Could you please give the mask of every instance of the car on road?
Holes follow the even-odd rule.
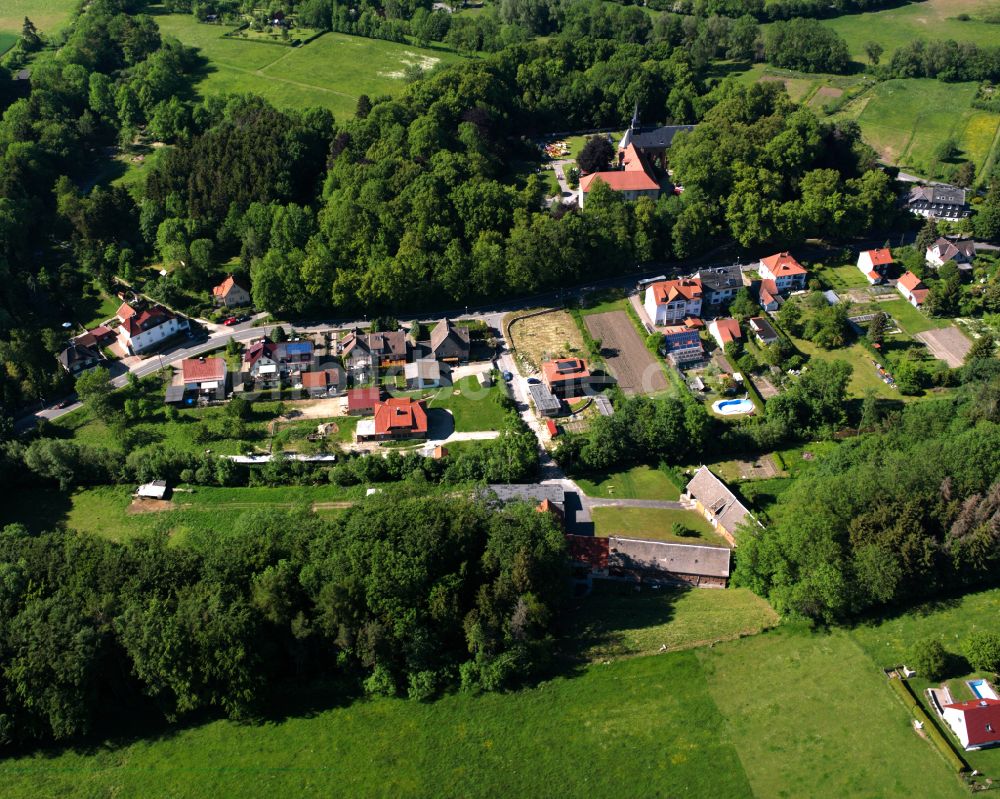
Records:
[[[239,320],[234,316],[228,318],[223,321],[223,325],[227,326],[231,326],[237,324]]]
[[[530,385],[538,385],[542,382],[539,378],[535,377],[530,377],[525,381]]]
[[[236,317],[236,322],[237,324],[245,322],[251,319],[251,316],[248,314],[244,314]]]
[[[72,400],[67,399],[58,403],[56,406],[57,409],[64,409],[68,407],[72,404]]]
[[[501,374],[505,382],[511,382],[513,379],[513,374],[509,371],[505,371]]]

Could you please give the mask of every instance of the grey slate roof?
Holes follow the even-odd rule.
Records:
[[[609,540],[609,566],[621,568],[660,572],[681,575],[693,575],[722,578],[728,578],[730,573],[730,550],[726,548],[633,539],[611,536]]]
[[[565,501],[565,492],[561,485],[555,484],[542,484],[533,483],[529,484],[489,484],[488,488],[500,501],[505,502],[519,501],[540,502],[545,499],[562,506]]]
[[[72,342],[58,354],[58,358],[63,367],[69,370],[74,366],[80,363],[86,363],[92,361],[97,361],[101,359],[101,353],[92,348],[84,345]]]
[[[700,502],[716,519],[720,525],[730,532],[735,531],[738,526],[754,519],[749,511],[736,497],[719,478],[714,475],[706,466],[701,466],[686,487],[686,492]]]
[[[430,347],[434,357],[458,357],[467,358],[470,350],[470,336],[468,328],[456,326],[450,319],[445,318],[440,321],[430,333]]]
[[[764,341],[772,341],[777,340],[778,336],[773,327],[765,317],[752,317],[749,321],[750,327],[757,336]]]
[[[703,287],[709,291],[722,291],[728,289],[739,288],[743,286],[742,270],[739,265],[731,265],[731,266],[702,269],[697,273],[697,277],[701,280]]]
[[[532,384],[528,386],[529,393],[535,405],[536,409],[539,413],[557,411],[561,409],[561,403],[559,399],[555,397],[549,388],[543,384]]]
[[[630,141],[638,150],[668,148],[678,132],[691,130],[695,129],[693,125],[679,125],[677,126],[668,126],[641,128],[632,131]]]

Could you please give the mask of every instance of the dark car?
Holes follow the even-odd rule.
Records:
[[[58,409],[64,409],[68,407],[72,404],[72,400],[66,399],[57,404],[56,407]]]
[[[513,380],[513,374],[509,371],[505,371],[501,374],[505,382],[509,382]]]
[[[525,381],[530,385],[536,385],[541,384],[542,381],[536,377],[530,377]]]

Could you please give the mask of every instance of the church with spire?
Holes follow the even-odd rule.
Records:
[[[595,181],[600,181],[629,200],[647,196],[654,200],[658,198],[667,182],[667,163],[666,154],[677,132],[694,129],[694,125],[666,126],[642,126],[637,103],[629,126],[618,145],[617,168],[581,176],[577,202],[582,209],[586,197]]]

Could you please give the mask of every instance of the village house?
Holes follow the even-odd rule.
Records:
[[[894,262],[890,250],[886,248],[880,248],[872,250],[863,251],[858,255],[857,268],[864,274],[868,282],[873,285],[885,282],[888,278],[888,274]]]
[[[435,388],[441,386],[444,378],[448,373],[448,367],[431,358],[421,358],[405,365],[404,374],[407,390],[418,390],[428,388]]]
[[[95,348],[77,343],[73,341],[57,355],[59,361],[64,370],[74,378],[87,371],[99,365],[103,359],[103,355]]]
[[[697,329],[685,326],[671,326],[664,329],[662,349],[665,355],[676,365],[701,361],[705,357],[702,342]]]
[[[188,320],[173,313],[162,306],[154,305],[144,308],[137,308],[124,302],[117,311],[117,316],[121,323],[118,329],[117,340],[121,352],[126,355],[137,355],[153,349],[181,332],[189,329]]]
[[[212,288],[213,301],[216,306],[233,307],[242,307],[251,305],[251,297],[249,287],[245,285],[241,278],[237,278],[230,274],[223,282]]]
[[[952,730],[965,750],[975,750],[1000,745],[1000,699],[990,698],[983,698],[945,705],[942,709],[942,717]]]
[[[709,588],[725,588],[730,575],[731,551],[727,548],[675,543],[609,536],[608,541],[608,572],[610,576],[629,577],[640,581],[653,580]]]
[[[218,357],[184,359],[181,364],[181,373],[185,394],[192,394],[214,400],[222,400],[226,399],[227,383],[227,365],[225,359]]]
[[[244,352],[242,369],[259,387],[272,387],[280,384],[284,381],[300,382],[304,374],[308,372],[315,360],[315,347],[311,341],[273,342],[265,338],[250,345]]]
[[[703,289],[701,281],[697,279],[686,278],[682,279],[660,281],[647,286],[644,301],[644,307],[653,325],[673,325],[683,321],[689,317],[700,317],[702,311]]]
[[[914,214],[927,218],[954,220],[964,219],[971,215],[971,210],[966,201],[966,190],[957,187],[944,185],[914,186],[911,190],[906,202],[907,208]]]
[[[695,276],[702,284],[704,303],[713,306],[712,310],[716,310],[719,306],[730,303],[738,291],[745,286],[742,269],[739,265],[730,265],[732,266],[710,268],[698,271]]]
[[[705,466],[700,466],[685,488],[685,498],[693,502],[697,510],[707,519],[714,529],[735,546],[736,530],[741,526],[757,523],[749,511],[736,497],[721,480],[717,477]]]
[[[427,346],[430,356],[436,360],[451,364],[460,364],[468,362],[471,348],[469,328],[457,325],[449,319],[444,318],[432,329]]]
[[[542,380],[554,396],[564,399],[579,396],[588,390],[594,383],[586,361],[579,358],[561,358],[542,363]]]
[[[923,283],[921,279],[911,272],[907,271],[901,276],[897,282],[896,287],[900,294],[912,305],[919,308],[924,302],[929,292],[927,286]]]
[[[796,259],[787,252],[780,252],[760,260],[757,266],[758,273],[763,280],[773,280],[779,293],[785,293],[805,288],[808,271],[799,264]]]
[[[336,395],[340,390],[343,383],[341,370],[337,368],[326,368],[313,371],[304,372],[300,375],[303,389],[309,396],[318,397],[327,397]]]
[[[424,402],[407,397],[394,397],[375,404],[373,418],[359,421],[355,433],[357,442],[410,439],[426,437],[428,430],[428,419]]]
[[[374,413],[375,407],[383,399],[383,389],[380,387],[368,387],[351,389],[346,392],[345,409],[349,415],[362,415]]]
[[[752,286],[756,291],[758,302],[763,310],[770,313],[777,312],[783,304],[784,300],[777,288],[775,281],[771,279],[763,279],[761,280],[752,282]]]
[[[411,360],[411,345],[405,331],[401,330],[376,333],[367,333],[356,329],[347,332],[337,344],[337,352],[341,355],[345,369],[353,374],[360,375],[370,374],[374,370],[397,369],[402,367]]]
[[[562,409],[562,402],[550,389],[546,384],[542,383],[528,384],[528,389],[529,395],[537,413],[541,416],[546,417],[553,417],[559,415]]]
[[[613,191],[620,194],[627,200],[634,201],[641,197],[648,197],[656,201],[661,194],[661,185],[648,161],[633,145],[629,143],[621,156],[622,169],[597,172],[582,176],[579,183],[578,196],[578,205],[583,208],[586,196],[596,181],[604,183]]]
[[[738,321],[731,318],[720,318],[709,323],[708,328],[709,332],[717,343],[720,349],[724,349],[726,344],[736,341],[740,341],[743,338]]]
[[[761,345],[766,346],[778,342],[778,335],[768,320],[762,317],[751,317],[748,322],[749,327]]]
[[[973,240],[958,240],[952,241],[942,237],[928,247],[925,253],[925,258],[927,265],[936,269],[949,262],[955,263],[960,271],[971,271],[971,265],[976,255],[976,246]]]
[[[105,325],[99,325],[73,338],[73,343],[94,349],[100,349],[113,343],[116,338],[116,332]]]

